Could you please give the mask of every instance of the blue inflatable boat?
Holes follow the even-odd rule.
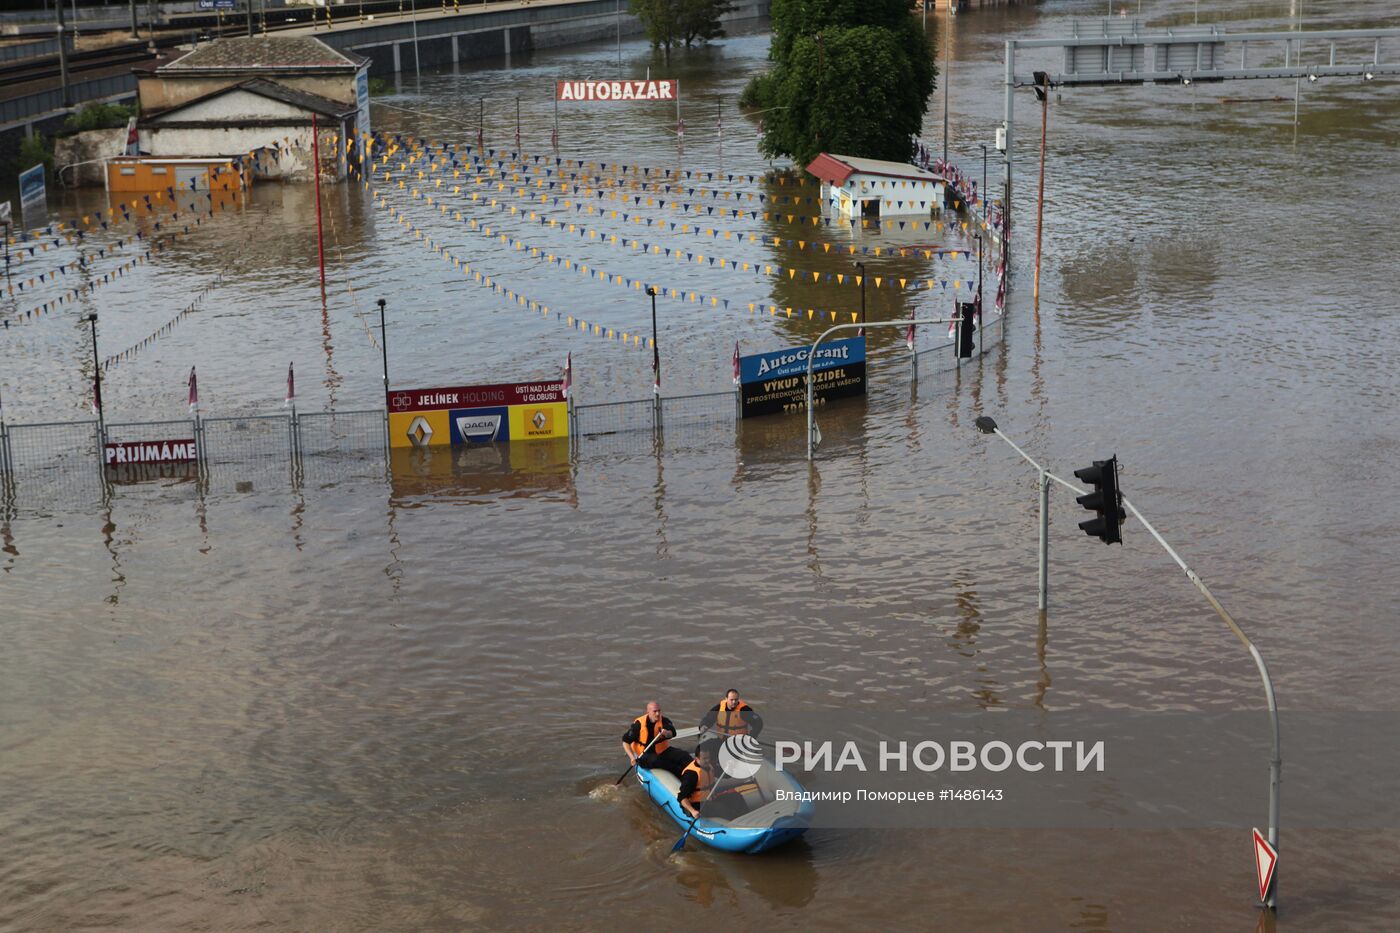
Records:
[[[776,768],[767,760],[748,783],[757,785],[743,795],[750,805],[749,811],[733,819],[710,818],[702,813],[689,837],[719,850],[747,853],[761,852],[800,837],[809,827],[813,811],[812,803],[801,798],[802,787],[792,776]],[[653,770],[638,766],[636,772],[638,779],[653,801],[683,830],[690,825],[691,819],[676,799],[679,788],[679,780],[669,772],[661,769]],[[795,799],[778,799],[777,790],[796,792],[800,795]]]

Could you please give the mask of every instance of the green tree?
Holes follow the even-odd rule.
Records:
[[[642,23],[653,48],[661,48],[669,63],[671,48],[682,43],[689,48],[693,43],[706,41],[723,36],[724,32],[720,19],[734,8],[731,0],[629,0],[629,9]]]
[[[906,160],[910,154],[910,137],[918,133],[937,74],[931,43],[910,14],[911,0],[774,0],[772,11],[771,71],[752,80],[742,100],[767,111],[761,148],[767,156],[787,156],[803,166],[822,151],[897,161]]]
[[[15,158],[12,163],[12,174],[18,174],[42,163],[45,167],[46,179],[52,177],[53,169],[53,156],[50,141],[39,132],[27,137],[22,140]]]

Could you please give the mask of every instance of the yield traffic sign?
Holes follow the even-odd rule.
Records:
[[[1277,864],[1278,856],[1277,852],[1256,827],[1253,831],[1253,846],[1260,901],[1266,901],[1271,881]]]

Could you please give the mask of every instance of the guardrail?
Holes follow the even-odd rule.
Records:
[[[0,126],[22,122],[30,118],[75,109],[85,103],[129,95],[134,96],[138,84],[134,74],[122,74],[75,82],[70,85],[70,97],[74,106],[65,107],[61,89],[57,88],[0,101]]]

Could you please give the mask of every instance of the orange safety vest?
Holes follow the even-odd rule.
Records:
[[[749,724],[742,719],[742,712],[751,709],[742,699],[734,710],[728,710],[726,700],[722,699],[718,705],[719,709],[716,715],[715,730],[718,734],[727,735],[749,734],[750,730]]]
[[[630,743],[634,754],[640,756],[645,751],[653,736],[649,719],[643,714],[634,720],[639,726],[639,742]],[[665,751],[669,746],[669,739],[663,738],[651,746],[650,750],[658,754]],[[657,724],[657,730],[663,728],[664,719]]]
[[[686,772],[694,772],[696,776],[696,789],[688,798],[689,802],[698,808],[708,799],[710,789],[715,782],[713,776],[694,760],[683,769],[682,778]]]

